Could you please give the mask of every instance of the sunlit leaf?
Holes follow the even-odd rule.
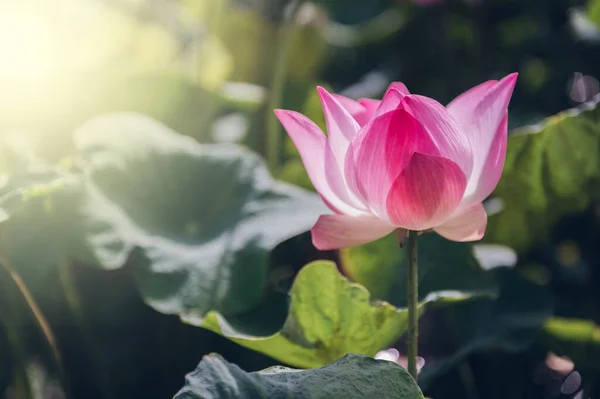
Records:
[[[204,321],[203,326],[217,332],[246,347],[259,351],[288,364],[304,368],[321,366],[337,359],[348,353],[356,353],[374,356],[379,350],[387,348],[397,340],[407,329],[408,315],[407,309],[399,309],[386,302],[372,302],[368,291],[362,286],[348,280],[339,273],[332,262],[318,261],[305,266],[296,277],[290,292],[290,310],[285,323],[281,331],[271,336],[261,337],[244,335],[233,325],[229,323],[216,313],[211,313]],[[441,296],[429,298],[420,303],[419,309],[422,314],[428,302],[445,299]]]
[[[174,399],[271,399],[287,397],[300,399],[337,398],[359,399],[371,397],[385,399],[424,399],[421,391],[406,370],[392,362],[382,361],[357,355],[347,355],[333,363],[320,368],[309,370],[296,370],[278,366],[251,373],[245,372],[237,366],[227,362],[217,354],[206,355],[193,373],[186,375],[186,383]]]

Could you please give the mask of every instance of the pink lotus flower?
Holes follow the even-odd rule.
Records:
[[[313,185],[334,215],[322,215],[312,229],[313,244],[322,251],[363,244],[380,238],[397,229],[421,231],[433,230],[448,239],[456,241],[473,241],[483,238],[488,218],[481,202],[493,191],[501,175],[505,159],[507,135],[507,109],[517,78],[516,72],[499,81],[487,81],[458,96],[446,108],[432,98],[411,94],[403,83],[391,83],[382,100],[364,99],[356,101],[340,95],[331,94],[322,88],[318,88],[326,120],[328,138],[310,119],[299,113],[287,110],[274,111],[296,146]]]

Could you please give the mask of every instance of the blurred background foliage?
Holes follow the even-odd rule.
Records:
[[[315,86],[321,85],[351,97],[379,97],[391,81],[402,80],[414,92],[434,97],[444,104],[471,86],[516,71],[521,73],[510,108],[510,137],[505,173],[496,191],[485,204],[491,218],[484,244],[457,244],[426,233],[420,242],[421,355],[426,363],[418,380],[426,396],[436,399],[563,398],[600,395],[600,134],[599,88],[600,64],[600,1],[449,0],[426,6],[403,0],[348,1],[336,0],[8,0],[0,2],[0,276],[0,396],[7,398],[172,398],[204,355],[215,351],[250,373],[278,363],[302,368],[323,366],[350,352],[371,356],[389,346],[403,351],[405,322],[404,251],[398,250],[394,237],[348,250],[320,252],[312,247],[308,231],[322,208],[295,150],[272,114],[273,107],[302,111],[323,127],[324,122]]]

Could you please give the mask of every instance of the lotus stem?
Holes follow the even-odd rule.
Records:
[[[418,255],[418,248],[417,241],[419,233],[416,231],[409,231],[408,236],[407,248],[408,258],[408,290],[408,328],[407,347],[408,371],[415,381],[417,381],[417,367],[418,345]]]
[[[47,320],[33,296],[24,282],[20,275],[7,259],[0,257],[0,264],[10,276],[20,292],[31,311],[43,336],[44,336],[48,344],[51,353],[54,360],[61,385],[66,396],[70,398],[69,388],[64,365],[56,338]]]

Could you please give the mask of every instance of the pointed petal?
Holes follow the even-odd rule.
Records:
[[[381,103],[377,109],[374,116],[376,117],[396,109],[399,107],[405,95],[393,88],[390,88],[385,95]]]
[[[405,169],[394,182],[386,199],[387,212],[392,223],[396,226],[411,230],[422,231],[442,224],[457,208],[463,196],[466,185],[466,177],[459,166],[450,159],[439,156],[417,153],[413,155]]]
[[[354,137],[360,128],[360,126],[348,111],[329,93],[322,87],[317,88],[319,93],[326,121],[328,140],[342,170],[347,149],[351,139]]]
[[[339,213],[356,214],[359,212],[341,200],[333,191],[327,181],[324,163],[327,141],[321,130],[310,119],[299,113],[292,111],[278,109],[274,111],[280,121],[297,148],[308,175],[315,188],[325,202],[334,212]]]
[[[470,176],[473,165],[473,155],[470,144],[463,129],[459,125],[449,112],[438,102],[430,98],[417,95],[408,95],[403,98],[402,106],[412,114],[426,129],[439,150],[441,155],[454,161],[459,165],[466,176]]]
[[[367,205],[371,211],[380,217],[387,218],[387,210],[386,199],[392,184],[408,164],[414,152],[429,154],[440,154],[425,129],[414,117],[404,110],[394,110],[376,118],[362,129],[350,146],[345,171],[346,180],[351,191]]]
[[[346,109],[326,90],[319,86],[317,88],[321,101],[326,121],[328,135],[330,138],[338,136],[346,137],[349,140],[353,138],[360,128],[354,119]]]
[[[501,177],[505,161],[507,144],[508,130],[508,115],[505,115],[501,122],[490,146],[485,162],[476,182],[474,190],[470,193],[466,191],[464,200],[465,204],[475,204],[481,202],[491,194],[497,185]],[[471,184],[469,179],[468,187]]]
[[[357,101],[338,94],[331,94],[352,116],[361,127],[367,124],[374,116],[377,108],[382,100],[378,100],[363,98]]]
[[[331,96],[343,107],[353,116],[356,114],[364,113],[366,110],[364,106],[359,102],[355,100],[345,96],[338,94],[333,94],[332,92]]]
[[[460,214],[449,219],[443,224],[435,228],[434,231],[449,240],[462,242],[479,240],[483,238],[487,223],[487,215],[481,202],[468,208]]]
[[[350,114],[360,126],[366,125],[371,118],[373,113],[364,105],[360,102],[344,96],[337,94],[331,94]]]
[[[497,138],[499,132],[504,137],[507,133],[507,110],[516,82],[518,75],[515,73],[508,76],[503,79],[488,92],[482,101],[475,109],[475,122],[472,126],[474,134],[469,135],[472,147],[477,154],[474,158],[474,168],[467,189],[467,195],[478,190],[479,183],[484,176],[483,175],[489,156],[497,157],[499,150],[502,154],[502,167],[504,162],[505,148],[493,148],[494,145],[501,144],[505,138]]]
[[[507,76],[500,81],[491,85],[487,84],[478,86],[460,96],[449,105],[450,112],[455,115],[465,131],[472,148],[474,161],[472,175],[471,173],[466,191],[466,196],[473,197],[478,188],[479,183],[483,175],[489,156],[497,156],[498,149],[492,149],[493,144],[499,144],[496,138],[498,132],[501,128],[507,113],[508,106],[518,76],[516,73]],[[480,202],[480,198],[471,203]],[[476,96],[479,96],[478,102]],[[487,89],[484,93],[485,86]]]
[[[409,95],[410,93],[405,84],[401,82],[394,82],[392,83],[391,83],[386,91],[386,93],[393,89],[397,91],[403,95]]]
[[[382,100],[364,99],[360,99],[359,102],[361,104],[366,108],[367,112],[360,115],[360,119],[356,118],[360,125],[363,126],[375,117],[395,109],[399,106],[404,96],[408,95],[410,93],[404,84],[400,82],[393,82],[387,89]]]
[[[378,239],[387,235],[396,229],[394,227],[372,216],[367,216],[353,217],[342,215],[321,215],[312,230],[312,239],[314,246],[320,250],[328,250],[349,247],[364,244]]]
[[[452,114],[459,124],[465,129],[467,134],[471,133],[466,128],[472,124],[473,112],[485,95],[497,82],[496,80],[489,80],[470,89],[458,96],[446,106],[447,110]]]

